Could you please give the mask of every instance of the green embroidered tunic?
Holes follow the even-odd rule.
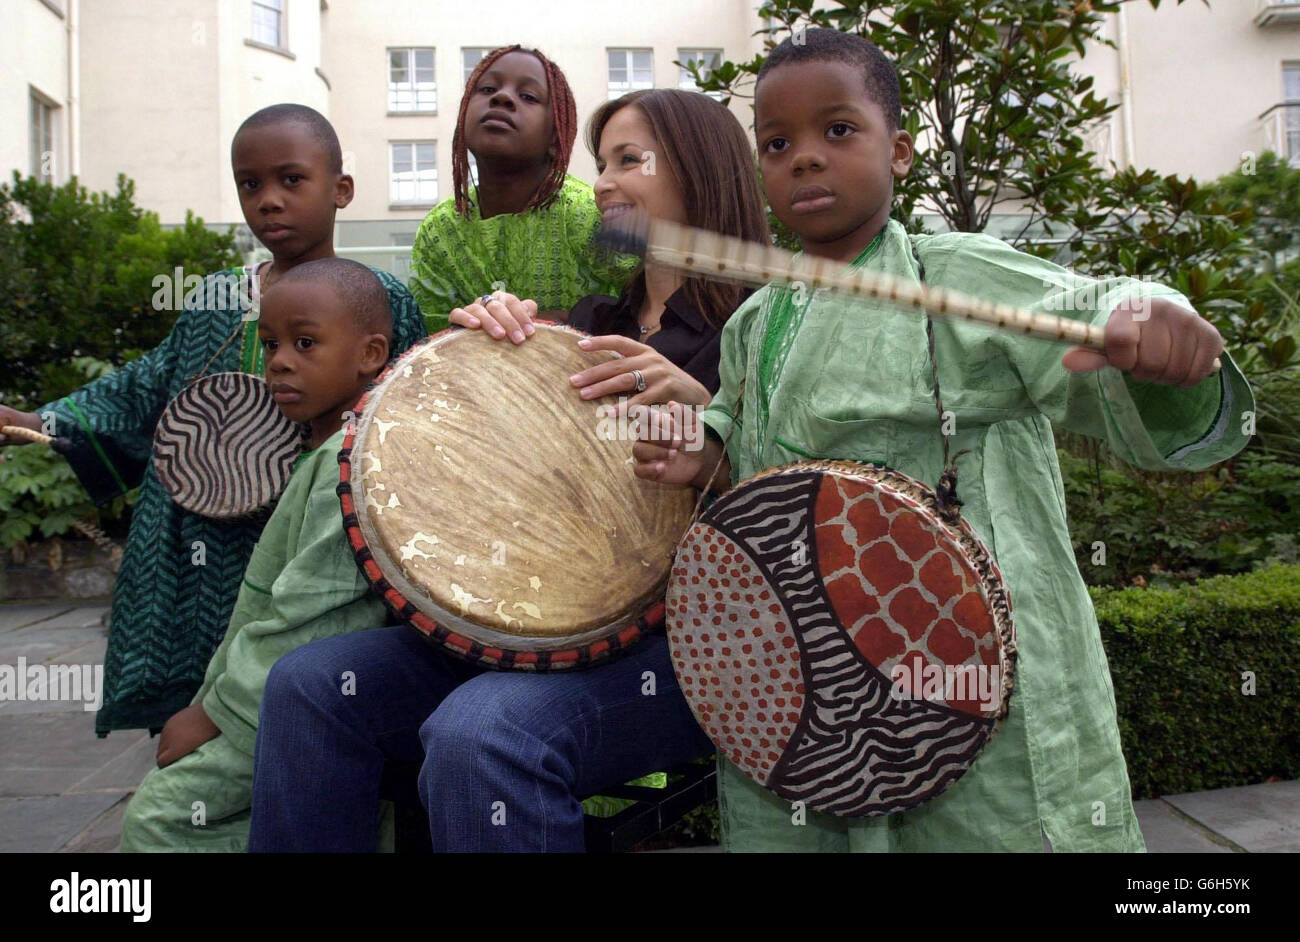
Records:
[[[475,190],[471,190],[470,219],[460,217],[451,198],[436,206],[421,223],[413,248],[410,284],[432,334],[447,327],[451,309],[462,307],[499,288],[522,298],[535,299],[541,311],[570,310],[580,298],[593,294],[619,295],[637,260],[605,252],[592,242],[601,220],[589,185],[568,175],[551,206],[518,214],[504,214],[482,219]]]
[[[1249,386],[1226,354],[1222,371],[1189,390],[1136,382],[1114,368],[1074,375],[1060,366],[1063,346],[936,317],[934,333],[944,407],[956,418],[951,453],[970,449],[958,462],[962,513],[994,554],[1007,582],[1015,615],[1019,656],[1008,718],[964,777],[940,796],[915,809],[874,819],[843,819],[810,812],[804,825],[788,803],[754,784],[727,760],[718,760],[724,842],[729,850],[976,851],[1041,851],[1045,834],[1057,851],[1143,851],[1120,745],[1113,688],[1093,609],[1072,553],[1052,426],[1104,439],[1124,460],[1147,470],[1199,470],[1230,457],[1245,445],[1242,414],[1255,408]],[[934,486],[942,469],[940,422],[932,396],[924,318],[880,304],[817,293],[805,300],[770,286],[756,293],[729,320],[722,339],[721,387],[703,420],[722,439],[735,430],[728,447],[734,484],[768,468],[811,458],[857,459],[889,466]],[[853,264],[915,281],[923,264],[925,282],[1020,307],[1103,325],[1121,299],[1145,295],[1191,304],[1173,290],[1127,278],[1089,279],[986,236],[961,233],[911,237],[893,220]],[[743,376],[743,403],[735,407]]]
[[[165,405],[189,383],[238,329],[240,334],[213,360],[208,373],[239,370],[261,374],[265,369],[253,319],[240,325],[248,306],[247,289],[240,291],[240,268],[210,275],[189,299],[167,338],[153,351],[38,411],[55,415],[56,434],[72,442],[68,460],[92,498],[102,504],[138,486],[130,531],[114,590],[105,666],[104,699],[95,724],[101,737],[113,729],[160,728],[170,716],[190,703],[213,653],[225,633],[243,575],[266,518],[229,522],[202,518],[179,508],[162,489],[150,460],[153,431]],[[423,319],[408,289],[388,273],[376,271],[388,293],[393,319],[392,355],[397,355],[426,335]]]
[[[384,603],[373,594],[355,562],[342,527],[337,489],[339,480],[338,455],[344,433],[341,429],[322,445],[300,457],[289,482],[252,553],[225,636],[209,664],[203,685],[194,699],[221,730],[220,736],[164,769],[151,769],[134,798],[124,820],[122,851],[245,850],[247,845],[254,747],[260,706],[269,670],[280,657],[311,641],[385,625]],[[204,800],[207,820],[203,828],[193,827],[191,807],[195,800]]]

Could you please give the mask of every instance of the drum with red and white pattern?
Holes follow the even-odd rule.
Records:
[[[758,783],[790,801],[841,816],[876,816],[911,808],[942,792],[968,769],[1005,716],[1013,681],[1015,643],[1009,596],[994,560],[964,519],[942,510],[933,491],[906,475],[870,465],[828,461],[801,463],[756,475],[721,496],[689,531],[676,556],[667,599],[667,626],[675,672],[696,719],[724,756]]]

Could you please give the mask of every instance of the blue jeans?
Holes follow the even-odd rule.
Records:
[[[270,671],[262,704],[255,755],[250,851],[375,851],[381,776],[386,760],[422,762],[419,784],[435,851],[584,851],[582,796],[713,752],[676,685],[664,636],[650,636],[618,660],[590,670],[539,674],[482,670],[430,645],[413,629],[403,626],[376,629],[312,642],[282,657]]]

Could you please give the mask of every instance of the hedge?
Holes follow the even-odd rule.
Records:
[[[1287,779],[1300,778],[1300,565],[1280,565],[1246,574],[1218,577],[1175,589],[1140,588],[1092,591],[1115,689],[1122,742],[1135,799],[1257,783],[1275,776]]]

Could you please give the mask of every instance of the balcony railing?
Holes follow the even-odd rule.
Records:
[[[1257,13],[1254,20],[1258,26],[1300,24],[1300,0],[1257,0]]]
[[[1300,166],[1300,101],[1275,104],[1259,116],[1260,127],[1264,142],[1263,149],[1272,151],[1287,158],[1294,166]]]

